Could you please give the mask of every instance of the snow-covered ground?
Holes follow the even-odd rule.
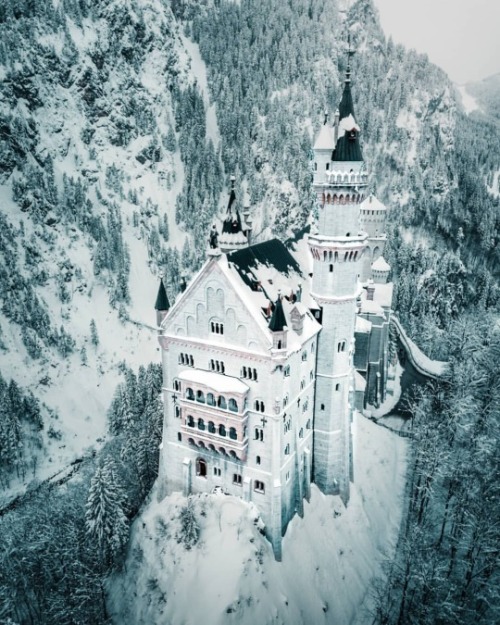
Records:
[[[414,342],[409,338],[401,324],[397,318],[393,316],[393,321],[397,327],[401,338],[408,348],[414,365],[421,370],[424,375],[429,375],[432,377],[442,377],[448,368],[448,363],[446,362],[433,360],[426,356]]]
[[[142,514],[134,523],[127,562],[123,573],[111,580],[109,587],[109,607],[115,625],[158,625],[167,623],[198,625],[282,623],[288,625],[314,624],[359,625],[371,623],[370,612],[374,579],[382,574],[381,564],[394,555],[403,502],[407,442],[357,414],[355,420],[355,480],[349,504],[346,509],[338,497],[324,496],[313,486],[311,501],[305,505],[304,518],[296,517],[289,526],[283,543],[283,561],[279,563],[274,560],[270,545],[254,525],[255,509],[239,499],[217,494],[193,497],[194,506],[201,529],[199,545],[187,551],[178,540],[180,529],[179,513],[187,500],[176,494],[158,503],[154,491]]]
[[[467,114],[471,112],[480,108],[475,98],[471,94],[466,91],[466,85],[457,85],[457,90],[460,95],[462,104]]]

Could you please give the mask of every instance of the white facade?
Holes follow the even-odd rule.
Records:
[[[376,284],[371,283],[371,264],[383,253],[385,208],[370,206],[363,212],[367,175],[364,169],[348,81],[333,127],[325,123],[316,140],[313,183],[319,214],[316,231],[307,238],[314,268],[311,285],[307,273],[282,243],[274,240],[247,247],[250,225],[243,227],[234,205],[234,188],[231,193],[225,225],[218,245],[213,237],[207,262],[180,296],[170,310],[161,310],[161,302],[168,301],[164,292],[160,292],[157,303],[164,382],[164,427],[159,476],[160,497],[177,490],[185,493],[210,492],[217,488],[257,504],[277,559],[281,559],[281,538],[295,513],[303,514],[303,498],[308,498],[312,480],[325,494],[340,494],[346,504],[349,498],[349,484],[353,477],[351,423],[356,391],[356,401],[370,390],[378,399],[386,393],[388,328],[393,285],[387,283],[390,267],[381,259],[375,269]],[[355,342],[360,349],[358,373],[354,369]]]

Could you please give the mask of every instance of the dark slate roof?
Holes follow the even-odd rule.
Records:
[[[234,265],[240,276],[245,283],[252,288],[248,275],[259,263],[273,267],[280,273],[287,274],[291,271],[303,275],[299,265],[282,242],[276,238],[271,240],[256,244],[243,249],[231,252],[227,254],[228,261]]]
[[[283,306],[281,300],[281,296],[279,296],[275,304],[269,324],[269,328],[272,332],[276,332],[283,331],[285,326],[287,326],[286,318],[284,313]]]
[[[235,192],[233,188],[230,193],[228,205],[227,210],[227,215],[223,223],[222,228],[223,233],[235,234],[242,231],[241,217],[237,208],[234,211],[232,207],[236,199]]]
[[[351,133],[347,132],[343,136],[338,139],[337,144],[333,152],[332,157],[332,161],[362,161],[363,159],[359,138],[359,132],[353,131],[354,136],[350,136]]]
[[[341,120],[351,115],[355,118],[354,112],[353,101],[350,86],[350,80],[346,80],[340,104],[339,105],[339,119]]]
[[[155,306],[155,310],[162,311],[167,311],[170,309],[170,305],[164,284],[162,279],[161,279],[156,301]]]

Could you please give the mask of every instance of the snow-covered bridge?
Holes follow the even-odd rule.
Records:
[[[445,374],[448,368],[448,363],[446,362],[433,360],[426,356],[420,349],[407,335],[398,318],[393,315],[391,319],[402,345],[405,350],[409,360],[417,372],[426,377],[437,380],[441,379]]]

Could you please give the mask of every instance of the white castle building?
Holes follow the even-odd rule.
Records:
[[[350,72],[348,68],[342,99],[332,126],[326,118],[314,146],[314,186],[320,218],[307,240],[290,247],[275,239],[250,246],[251,224],[245,211],[243,220],[235,206],[235,194],[232,188],[221,237],[213,230],[208,260],[171,307],[162,281],[156,303],[163,368],[164,406],[164,427],[160,458],[159,484],[161,496],[179,490],[187,494],[213,491],[216,487],[255,503],[260,512],[277,559],[281,559],[281,540],[294,513],[303,514],[303,498],[309,499],[311,481],[327,494],[339,494],[347,504],[353,475],[352,412],[384,400],[388,366],[388,334],[393,286],[387,282],[390,268],[383,258],[385,207],[372,196],[364,197],[368,178],[364,165],[350,89]]]

